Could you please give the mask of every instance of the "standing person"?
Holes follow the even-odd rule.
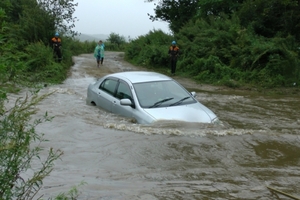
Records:
[[[176,71],[177,57],[178,59],[179,53],[179,48],[176,44],[176,41],[172,41],[172,44],[169,49],[168,53],[170,57],[171,63],[171,74],[174,75]]]
[[[96,59],[97,63],[97,67],[99,67],[101,58],[101,45],[100,41],[102,40],[100,40],[95,48],[94,52],[94,56]]]
[[[100,61],[101,65],[103,65],[104,55],[105,46],[103,42],[101,41],[103,40],[100,40],[101,48],[100,54],[101,56],[101,60]]]
[[[51,39],[52,45],[53,50],[56,55],[59,62],[62,60],[61,45],[61,39],[59,37],[59,33],[56,32],[53,38]]]
[[[100,66],[101,56],[101,52],[103,48],[102,45],[102,41],[100,40],[96,46],[94,52],[94,57],[96,58],[97,66],[98,67]]]

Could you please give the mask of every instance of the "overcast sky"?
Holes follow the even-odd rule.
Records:
[[[78,6],[74,8],[77,9],[76,10],[72,17],[76,17],[80,20],[75,23],[76,28],[75,26],[74,30],[80,33],[85,34],[104,34],[108,35],[111,33],[115,33],[128,38],[129,35],[132,39],[139,36],[144,35],[148,33],[152,30],[161,30],[167,33],[169,33],[168,23],[164,22],[152,22],[147,14],[147,13],[154,14],[154,10],[155,6],[154,3],[145,3],[144,0],[74,0],[74,4],[78,2]]]

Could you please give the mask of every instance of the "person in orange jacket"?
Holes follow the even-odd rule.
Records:
[[[61,45],[61,39],[59,37],[59,33],[56,32],[54,37],[51,39],[52,43],[52,47],[54,52],[56,55],[59,62],[62,60]]]
[[[171,74],[174,75],[176,71],[177,57],[178,59],[179,53],[179,48],[176,44],[176,41],[172,41],[172,45],[169,48],[168,54],[169,54],[171,62]]]

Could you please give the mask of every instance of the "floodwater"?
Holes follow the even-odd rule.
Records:
[[[39,112],[36,117],[40,116],[47,111],[49,115],[55,117],[52,121],[41,124],[36,128],[50,141],[42,143],[44,147],[58,149],[64,152],[63,157],[55,162],[55,167],[50,176],[45,179],[43,187],[39,192],[44,198],[66,192],[74,186],[84,182],[78,189],[81,193],[77,199],[84,200],[158,200],[215,199],[219,200],[232,199],[265,200],[272,199],[290,199],[289,197],[269,191],[267,185],[294,196],[300,196],[300,140],[299,95],[282,96],[261,94],[249,91],[236,91],[196,84],[191,80],[175,77],[180,82],[190,91],[196,91],[201,102],[217,114],[223,123],[219,125],[192,124],[175,122],[164,122],[152,125],[141,125],[134,123],[134,120],[123,118],[86,104],[86,91],[89,83],[108,73],[130,70],[142,70],[122,61],[122,52],[106,52],[104,64],[98,69],[92,55],[86,54],[74,58],[75,63],[70,72],[70,76],[63,84],[45,87],[40,93],[55,92],[38,105]]]

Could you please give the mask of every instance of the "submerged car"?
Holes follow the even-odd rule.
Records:
[[[88,86],[87,93],[87,104],[98,106],[107,111],[127,117],[135,119],[139,124],[150,124],[162,120],[172,120],[188,122],[209,123],[215,123],[219,121],[217,116],[208,108],[196,100],[196,92],[189,92],[180,84],[172,78],[162,74],[154,72],[140,71],[126,71],[107,75],[92,83]]]

